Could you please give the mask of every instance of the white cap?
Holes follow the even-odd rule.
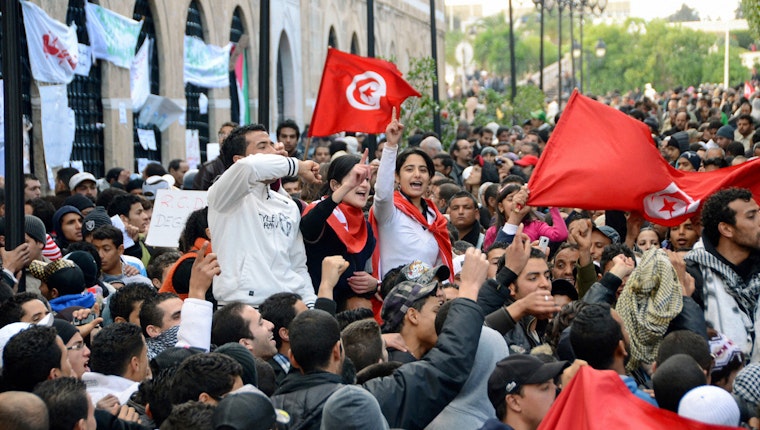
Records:
[[[85,181],[91,181],[97,184],[97,181],[94,175],[88,172],[81,172],[74,175],[70,178],[69,185],[70,190],[74,190],[78,185]]]
[[[708,385],[704,385],[692,389],[683,396],[679,403],[678,412],[679,415],[699,422],[716,425],[730,426],[734,427],[738,425],[740,420],[740,411],[736,402],[731,394],[725,390],[716,386]]]

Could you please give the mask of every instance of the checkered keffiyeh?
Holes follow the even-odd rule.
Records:
[[[639,265],[632,273],[617,302],[616,308],[629,332],[631,348],[631,358],[627,366],[629,371],[637,369],[640,364],[648,364],[654,362],[657,351],[670,323],[681,311],[683,307],[682,289],[674,269],[665,251],[659,248],[650,248],[643,256]]]
[[[742,399],[753,404],[760,404],[760,363],[752,363],[749,364],[739,371],[734,381],[733,389],[733,393]]]

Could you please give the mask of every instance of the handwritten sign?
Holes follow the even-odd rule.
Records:
[[[149,231],[145,243],[150,246],[167,247],[177,247],[181,233],[185,226],[186,221],[191,213],[207,206],[207,191],[190,191],[170,189],[159,189],[154,204]]]

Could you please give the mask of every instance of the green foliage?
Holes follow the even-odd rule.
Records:
[[[760,38],[760,0],[741,0],[741,9],[744,17],[747,21],[750,29],[753,34],[756,38]]]

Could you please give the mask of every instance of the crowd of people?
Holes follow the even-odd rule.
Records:
[[[554,118],[538,110],[523,124],[462,125],[447,151],[435,133],[405,132],[395,113],[375,149],[364,134],[305,139],[294,121],[282,122],[271,137],[265,126],[225,123],[219,131],[220,156],[191,171],[185,160],[149,164],[139,176],[122,167],[109,170],[103,179],[68,167],[57,172],[55,194],[44,197],[39,179],[25,175],[25,242],[11,251],[1,247],[0,304],[0,427],[38,429],[537,429],[546,416],[563,414],[555,397],[591,395],[573,385],[590,371],[612,376],[623,391],[601,393],[643,415],[708,424],[757,428],[760,402],[760,207],[749,189],[719,189],[704,202],[699,214],[672,228],[651,224],[636,213],[531,206],[528,182],[561,113]],[[760,116],[760,98],[741,99],[733,89],[705,88],[623,96],[611,95],[603,100],[649,126],[662,154],[678,170],[708,171],[744,162],[760,154],[754,127]],[[145,243],[157,191],[170,188],[207,191],[208,206],[189,215],[176,248],[156,248]],[[566,420],[567,428],[583,428],[581,424]]]

